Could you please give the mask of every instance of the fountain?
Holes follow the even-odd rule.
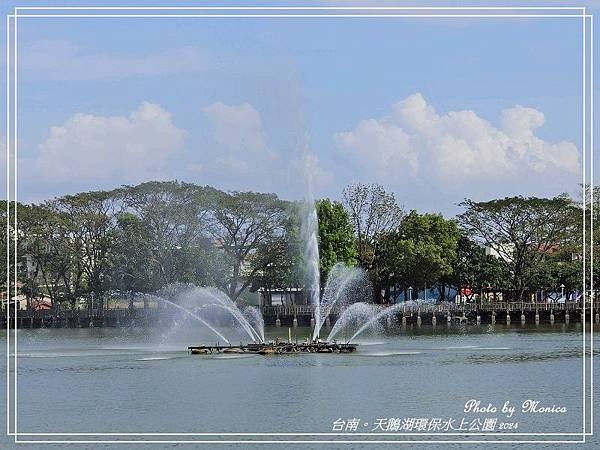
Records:
[[[356,321],[357,317],[372,309],[364,304],[355,306],[357,301],[370,296],[370,285],[366,272],[362,269],[354,267],[349,267],[342,263],[335,264],[328,274],[327,280],[321,296],[319,241],[319,225],[313,189],[313,173],[310,155],[306,153],[304,159],[304,174],[306,179],[307,193],[301,213],[301,236],[304,243],[304,249],[303,256],[306,270],[304,275],[306,299],[308,304],[314,305],[314,327],[310,342],[304,351],[313,351],[311,345],[317,345],[316,349],[320,350],[321,343],[320,339],[321,329],[334,309],[353,304],[340,315],[344,324],[346,319]],[[228,297],[218,290],[209,291],[205,288],[209,296],[217,300],[218,304],[226,308],[238,321],[247,332],[253,342],[264,343],[264,323],[260,312],[254,309],[247,310],[241,313],[237,307]],[[328,351],[341,351],[356,347],[340,348],[335,344],[331,347],[327,347]],[[194,352],[205,353],[207,348],[193,347]],[[339,325],[330,334],[331,340],[343,325]],[[207,351],[218,350],[214,347],[210,347]],[[365,317],[370,319],[372,315],[368,313]],[[240,351],[247,351],[247,348],[241,348]],[[254,328],[249,322],[255,323]],[[326,341],[324,345],[331,345]],[[295,350],[301,348],[296,345]]]
[[[159,296],[147,295],[151,299],[155,299],[168,305],[176,308],[183,313],[199,322],[206,327],[211,331],[219,338],[227,343],[231,342],[223,335],[213,326],[201,317],[178,304],[166,299]]]
[[[229,320],[233,319],[233,329],[239,329],[254,343],[264,342],[264,323],[260,314],[255,308],[248,307],[242,312],[232,300],[222,291],[213,287],[198,287],[194,285],[175,284],[168,286],[150,297],[165,305],[175,308],[183,313],[185,317],[189,317],[199,322],[225,343],[230,344],[231,340],[218,330],[217,322],[222,319],[223,312]]]
[[[257,307],[248,306],[243,310],[243,314],[252,326],[254,330],[255,330],[259,333],[259,337],[261,342],[265,342],[264,329],[264,319],[260,311]]]
[[[196,346],[187,347],[194,354],[205,354],[226,352],[268,354],[285,354],[301,352],[332,353],[351,352],[356,350],[357,344],[350,343],[368,329],[381,331],[380,320],[404,308],[414,306],[412,301],[393,305],[383,309],[376,305],[359,301],[370,296],[370,285],[366,272],[360,268],[350,267],[338,262],[330,271],[321,297],[318,289],[311,290],[313,303],[316,307],[315,326],[310,341],[303,343],[284,342],[278,339],[274,342],[265,342],[263,316],[257,308],[248,306],[242,310],[222,291],[213,287],[200,287],[182,284],[168,286],[152,298],[183,313],[185,317],[190,317],[203,325],[222,341],[226,345]],[[234,325],[228,329],[237,329],[249,339],[249,344],[234,346],[231,338],[218,329],[219,323],[223,323],[223,315]],[[326,319],[335,311],[337,315],[335,326],[331,329],[326,341],[320,341],[319,336]],[[318,261],[308,261],[308,266],[313,268],[309,279],[318,280]],[[350,327],[354,331],[349,339],[344,339],[345,343],[337,343],[336,339],[343,331],[346,336]],[[318,256],[318,247],[314,253],[313,243],[308,245],[307,255]]]
[[[367,329],[377,327],[379,318],[392,313],[397,306],[379,312],[375,306],[360,301],[370,297],[371,289],[366,272],[362,269],[338,263],[330,270],[323,290],[321,293],[318,216],[314,199],[311,161],[309,157],[305,157],[305,173],[308,189],[301,216],[301,234],[304,244],[303,252],[305,267],[304,291],[308,304],[314,305],[314,327],[310,339],[301,344],[277,340],[273,342],[265,342],[264,321],[260,311],[252,307],[247,307],[243,311],[223,292],[216,288],[188,286],[167,289],[169,300],[161,296],[164,302],[186,312],[190,316],[201,322],[228,345],[202,346],[187,347],[195,354],[230,352],[273,354],[283,354],[301,352],[350,352],[356,350],[356,344],[349,343]],[[231,346],[231,341],[218,330],[214,315],[219,312],[225,312],[233,322],[234,326],[242,330],[250,341],[247,345]],[[332,340],[350,325],[362,324],[346,343],[340,344]],[[330,332],[327,341],[321,341],[321,330],[332,312],[337,315],[338,321]]]
[[[311,340],[304,343],[276,341],[266,343],[264,333],[264,321],[261,313],[256,307],[248,306],[242,310],[222,291],[213,287],[200,287],[182,284],[170,285],[152,298],[181,312],[199,322],[216,335],[226,345],[194,346],[187,347],[192,354],[231,353],[284,354],[303,352],[303,353],[346,353],[356,350],[356,344],[319,341],[320,330],[335,307],[345,307],[341,313],[335,327],[331,331],[329,341],[347,324],[363,317],[369,324],[376,311],[375,306],[356,301],[370,295],[370,285],[364,270],[339,263],[334,266],[330,272],[321,297],[318,290],[313,290],[313,300],[317,306],[316,321]],[[231,344],[232,339],[217,329],[222,320],[223,312],[234,325],[228,329],[237,328],[249,338],[249,344],[236,346]],[[311,265],[318,271],[318,264]]]
[[[163,304],[181,311],[185,316],[200,322],[226,345],[196,346],[187,347],[193,354],[202,354],[227,352],[269,354],[285,354],[301,352],[334,353],[355,351],[357,345],[349,343],[368,329],[380,330],[379,320],[390,315],[407,304],[397,304],[382,310],[378,306],[360,301],[371,296],[371,287],[366,273],[363,269],[338,263],[331,269],[321,295],[320,284],[318,243],[317,239],[318,227],[316,212],[313,203],[306,213],[302,231],[306,241],[305,253],[307,294],[310,301],[315,307],[315,323],[310,340],[304,343],[284,342],[278,339],[274,342],[265,342],[264,321],[259,309],[251,306],[241,309],[222,291],[213,287],[198,287],[193,285],[177,284],[168,286],[152,297]],[[228,321],[228,330],[237,330],[248,339],[249,344],[236,346],[232,345],[232,338],[224,333],[220,327]],[[338,317],[335,325],[330,331],[326,341],[320,341],[321,330],[328,318],[333,312]],[[359,328],[342,345],[334,339],[344,331],[346,336],[350,327]]]
[[[366,273],[363,269],[354,267],[349,267],[342,263],[337,263],[329,272],[318,310],[319,314],[315,323],[315,328],[313,332],[313,340],[319,339],[321,329],[327,318],[331,313],[334,307],[338,307],[347,306],[354,303],[358,300],[366,298],[370,295],[370,284]]]
[[[390,316],[400,310],[404,310],[407,306],[411,307],[418,302],[408,301],[409,302],[397,303],[392,305],[382,310],[367,321],[350,337],[347,342],[349,342],[355,339],[366,330],[378,323],[382,319]]]
[[[348,353],[356,350],[357,345],[347,343],[343,344],[318,342],[293,343],[289,341],[285,342],[278,339],[274,342],[265,342],[264,335],[264,321],[258,309],[250,306],[245,308],[241,311],[233,301],[223,292],[218,289],[210,287],[198,287],[191,285],[176,284],[168,286],[161,291],[162,295],[148,295],[151,299],[173,308],[183,313],[185,317],[189,317],[199,322],[226,344],[218,344],[213,345],[189,346],[188,350],[193,354],[236,353],[262,354],[321,353]],[[245,345],[232,345],[232,340],[217,329],[218,313],[225,312],[229,318],[234,320],[234,325],[244,331],[251,341]]]
[[[338,318],[334,326],[331,330],[327,338],[327,341],[333,341],[342,331],[346,332],[350,327],[359,325],[359,327],[366,323],[370,322],[373,317],[377,314],[377,307],[372,304],[362,302],[358,302],[350,305],[346,308]],[[378,325],[380,322],[374,322],[374,325]]]
[[[320,329],[324,320],[321,310],[320,281],[320,261],[318,237],[319,233],[318,224],[318,219],[314,197],[313,188],[312,170],[310,170],[310,158],[304,157],[305,175],[308,187],[307,196],[303,210],[302,218],[301,235],[305,244],[304,255],[304,260],[306,268],[305,279],[305,286],[307,299],[307,303],[315,306],[315,331],[313,335],[313,340],[318,339]]]

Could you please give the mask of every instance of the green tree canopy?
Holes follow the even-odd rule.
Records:
[[[379,236],[375,263],[370,274],[377,292],[385,291],[384,298],[389,296],[389,291],[398,289],[405,290],[410,287],[416,290],[421,289],[427,286],[431,287],[442,278],[452,273],[452,265],[456,257],[456,247],[459,236],[459,232],[456,222],[444,219],[440,214],[419,214],[414,210],[402,220],[399,230],[384,233]]]
[[[469,299],[475,294],[480,294],[485,290],[501,291],[509,287],[510,283],[510,275],[508,265],[501,259],[491,255],[487,254],[484,247],[463,234],[459,239],[457,243],[456,257],[453,263],[452,273],[447,277],[443,278],[449,285],[454,287],[459,292],[471,292],[465,296]]]
[[[231,194],[222,194],[213,199],[211,206],[211,217],[208,229],[211,234],[215,246],[223,251],[230,269],[222,285],[232,300],[236,300],[245,289],[251,286],[254,275],[267,267],[277,259],[277,251],[270,251],[276,249],[279,245],[266,246],[263,244],[276,242],[284,236],[287,222],[287,203],[279,199],[273,194],[263,194],[251,192],[235,192]],[[257,253],[260,248],[264,252],[259,258]]]
[[[322,282],[327,278],[327,274],[336,263],[342,262],[350,266],[356,264],[357,258],[356,242],[348,214],[341,203],[324,199],[317,202],[317,211],[319,227],[319,249],[321,278]]]
[[[493,249],[508,266],[512,276],[511,286],[517,299],[521,300],[526,290],[531,289],[538,265],[549,255],[562,246],[574,244],[578,240],[581,220],[581,211],[565,196],[550,198],[525,198],[520,196],[478,203],[468,199],[459,205],[466,209],[459,217],[462,228],[467,235]]]

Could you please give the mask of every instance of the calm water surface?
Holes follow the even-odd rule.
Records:
[[[497,418],[499,422],[517,424],[517,428],[509,431],[528,433],[580,432],[582,425],[582,332],[580,324],[555,326],[436,327],[409,328],[396,333],[364,338],[356,355],[301,355],[270,357],[249,355],[189,356],[185,347],[201,342],[193,329],[176,334],[159,330],[131,329],[55,329],[19,330],[18,363],[18,429],[24,433],[65,432],[175,432],[182,433],[205,432],[254,433],[261,432],[328,433],[333,431],[335,420],[360,419],[356,432],[371,432],[382,419],[399,418],[455,419],[456,428],[464,417],[470,425],[474,419]],[[517,408],[511,419],[500,413],[465,413],[462,408],[469,399],[480,399],[482,407],[490,404],[500,408],[507,400]],[[542,406],[566,407],[566,413],[521,413],[521,403],[528,399],[540,401]],[[287,336],[287,329],[267,330],[269,336]],[[310,443],[303,448],[332,448],[332,444]],[[390,439],[385,436],[357,436],[352,439]],[[343,448],[366,448],[365,444],[344,444]],[[389,444],[370,444],[369,448],[376,447],[392,448]],[[170,439],[203,439],[199,437],[179,436]],[[302,339],[308,330],[299,329],[297,338]],[[81,448],[96,448],[98,444],[81,444]],[[155,447],[187,446],[160,443]],[[2,389],[2,405],[6,404],[6,391]],[[45,439],[39,436],[25,436],[21,439]],[[51,448],[74,447],[56,443]],[[6,373],[6,358],[2,358],[2,370]],[[600,448],[596,438],[589,447]],[[337,437],[324,435],[317,438],[327,440]],[[15,445],[5,439],[3,448]],[[277,443],[269,448],[281,448],[285,444]],[[546,442],[541,448],[555,448]],[[518,448],[516,444],[497,448]],[[0,344],[7,348],[4,335]],[[433,448],[430,443],[420,447]]]

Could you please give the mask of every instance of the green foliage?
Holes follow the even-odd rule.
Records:
[[[213,199],[210,208],[210,217],[208,225],[208,230],[217,248],[222,250],[232,270],[225,277],[221,285],[233,300],[237,299],[242,292],[251,286],[259,272],[266,273],[269,267],[277,262],[286,247],[285,240],[285,234],[287,222],[287,204],[279,199],[273,194],[265,194],[250,192],[234,192],[230,194],[222,194]]]
[[[81,238],[83,231],[77,224],[73,217],[58,209],[56,205],[47,204],[39,206],[35,205],[23,207],[18,220],[21,238],[19,240],[22,251],[21,255],[30,260],[34,273],[27,273],[26,285],[32,286],[36,283],[40,285],[39,294],[43,293],[49,296],[55,307],[62,301],[68,301],[73,305],[79,296],[83,294],[85,287],[85,274],[84,263],[85,257],[84,244]]]
[[[300,202],[286,204],[286,216],[282,235],[278,238],[264,244],[256,251],[252,266],[258,269],[253,272],[251,290],[255,291],[261,288],[265,290],[267,296],[270,290],[278,290],[284,292],[303,286],[306,278],[306,265],[304,261],[304,243],[301,236],[301,217],[305,205]]]
[[[286,290],[302,286],[305,278],[304,245],[301,236],[301,203],[283,201],[275,195],[250,192],[222,192],[211,187],[173,181],[144,183],[108,191],[88,192],[65,196],[37,205],[6,203],[0,211],[0,268],[6,272],[7,243],[13,244],[16,236],[19,288],[29,301],[47,295],[57,308],[61,303],[74,307],[81,298],[95,299],[95,306],[102,307],[112,291],[128,292],[132,300],[136,293],[153,292],[177,282],[219,286],[235,301],[246,291]],[[536,291],[557,292],[563,284],[568,292],[582,287],[582,207],[563,196],[550,199],[514,197],[483,202],[465,201],[458,221],[445,219],[440,214],[420,214],[413,210],[406,217],[393,196],[380,186],[355,184],[344,190],[344,204],[325,199],[317,202],[321,280],[336,263],[358,264],[367,270],[372,283],[375,302],[390,301],[402,290],[437,286],[442,294],[447,287],[468,288],[473,292],[503,291],[518,299]],[[595,220],[593,230],[587,220],[586,233],[594,232],[595,256],[600,255],[600,220]],[[9,207],[11,217],[16,209],[19,218],[17,230],[7,219]],[[498,256],[486,254],[486,246]]]
[[[341,203],[324,199],[317,202],[317,211],[319,227],[319,248],[321,280],[325,280],[332,267],[338,262],[342,262],[349,266],[356,264],[357,260],[357,250],[352,226],[348,214]]]
[[[156,281],[158,277],[154,271],[156,267],[152,264],[153,252],[148,244],[152,239],[151,229],[137,216],[130,212],[122,212],[116,216],[117,224],[114,245],[114,255],[112,279],[114,287],[121,291],[133,293],[138,292],[149,292],[158,288]]]
[[[114,255],[113,248],[115,233],[115,223],[114,218],[116,203],[114,192],[98,191],[65,196],[48,203],[47,207],[51,210],[60,221],[65,230],[62,239],[70,251],[72,263],[79,265],[76,269],[79,277],[79,271],[83,271],[86,291],[95,296],[99,308],[103,308],[105,294],[111,287],[110,273]],[[69,299],[73,302],[80,292],[70,292],[70,284],[66,280],[64,285]]]
[[[213,271],[216,257],[207,232],[212,202],[219,192],[212,188],[177,182],[150,182],[131,187],[123,187],[119,192],[119,197],[123,200],[123,211],[133,213],[141,222],[135,233],[128,235],[134,240],[129,244],[132,248],[142,246],[138,251],[143,253],[138,258],[146,260],[151,272],[146,278],[150,282],[149,289],[153,290],[175,282],[190,282],[198,284],[206,284],[214,278],[220,279]],[[133,253],[126,256],[133,258],[132,265],[139,264]],[[140,239],[144,242],[135,242]]]
[[[533,290],[538,269],[545,259],[558,248],[577,245],[580,238],[581,211],[565,195],[550,199],[515,197],[483,202],[476,202],[467,199],[461,204],[466,210],[459,218],[463,230],[468,235],[492,248],[508,266],[512,277],[511,287],[517,299],[522,299],[526,290]]]
[[[531,286],[535,289],[540,289],[551,292],[557,293],[564,289],[567,292],[577,289],[581,286],[583,270],[582,261],[578,259],[574,259],[570,249],[566,248],[560,250],[541,261],[536,266],[531,279]]]
[[[419,214],[414,210],[404,218],[398,230],[389,232],[379,236],[374,266],[370,273],[374,285],[381,291],[389,292],[390,288],[405,290],[409,287],[416,289],[431,287],[439,280],[450,275],[453,269],[452,265],[456,257],[456,250],[459,233],[458,227],[454,221],[447,220],[437,214]]]
[[[95,306],[102,308],[109,292],[116,290],[130,294],[156,291],[169,284],[178,282],[221,286],[234,300],[257,279],[257,273],[271,267],[287,267],[292,271],[287,247],[288,203],[280,200],[275,195],[246,192],[225,193],[212,188],[172,181],[143,183],[136,186],[125,186],[113,191],[90,192],[61,197],[40,205],[19,205],[20,255],[26,255],[31,264],[19,264],[28,269],[20,276],[29,295],[48,295],[55,305],[66,300],[73,306],[79,298],[95,298]]]
[[[484,247],[473,241],[466,236],[462,235],[459,239],[457,243],[456,257],[453,263],[452,273],[445,280],[449,285],[454,286],[458,291],[470,289],[471,293],[468,297],[482,292],[488,290],[498,291],[509,287],[510,274],[508,266],[502,259],[486,254]]]

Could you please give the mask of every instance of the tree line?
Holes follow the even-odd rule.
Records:
[[[234,301],[243,302],[245,293],[262,289],[266,292],[302,287],[305,280],[301,226],[304,203],[280,199],[274,194],[247,192],[224,192],[212,187],[174,181],[144,183],[106,191],[87,192],[59,197],[40,204],[3,203],[0,239],[0,263],[5,274],[7,269],[7,247],[17,236],[17,286],[30,305],[35,298],[48,297],[54,306],[75,307],[82,299],[103,309],[114,292],[133,300],[138,294],[154,292],[174,283],[218,286]],[[447,300],[450,287],[470,299],[487,292],[502,293],[504,299],[521,300],[534,293],[579,290],[582,284],[583,229],[581,204],[563,195],[552,198],[513,197],[482,202],[467,199],[461,203],[462,213],[454,218],[403,210],[394,195],[379,185],[352,184],[344,189],[341,202],[324,199],[317,201],[321,282],[338,261],[364,268],[372,284],[373,301],[380,303],[392,302],[410,289],[437,288],[439,301]],[[16,210],[18,219],[16,229],[12,218]]]

